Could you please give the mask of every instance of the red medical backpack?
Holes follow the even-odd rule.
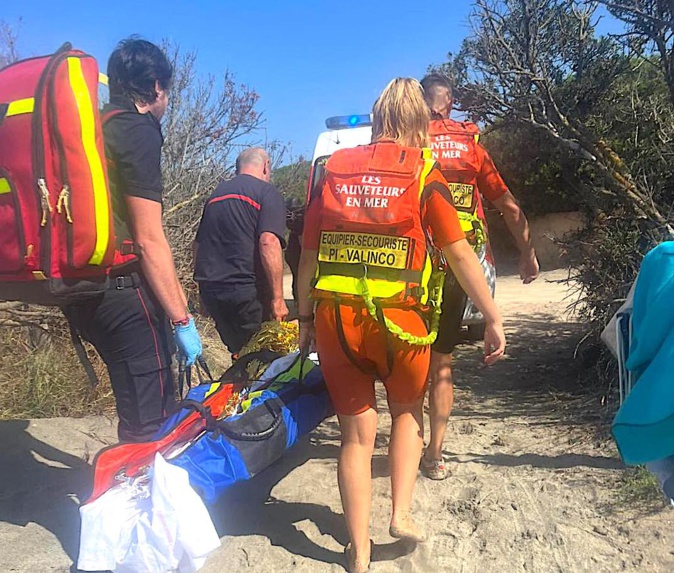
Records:
[[[115,250],[115,237],[101,122],[98,109],[99,69],[94,58],[66,44],[53,55],[22,60],[0,70],[0,299],[55,305],[67,303],[102,291],[107,287],[107,272],[113,261]]]

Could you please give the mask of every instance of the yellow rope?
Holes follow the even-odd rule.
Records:
[[[417,336],[405,331],[398,325],[384,315],[384,324],[388,331],[400,339],[414,346],[426,346],[434,343],[436,339],[441,311],[442,299],[444,276],[444,272],[440,270],[435,270],[428,285],[432,285],[429,299],[429,303],[432,309],[429,334],[422,337]],[[371,295],[365,277],[361,281],[363,290],[362,297],[369,314],[377,321],[377,308]]]

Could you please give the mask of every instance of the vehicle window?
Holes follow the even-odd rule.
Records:
[[[318,186],[322,180],[325,172],[325,165],[330,156],[326,155],[320,157],[315,160],[312,170],[311,174],[311,178],[309,186],[309,191],[307,199],[307,204],[311,199],[314,194],[314,192],[318,190]]]

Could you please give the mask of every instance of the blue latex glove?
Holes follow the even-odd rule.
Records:
[[[175,343],[178,349],[178,357],[179,363],[189,366],[193,365],[198,357],[202,355],[202,343],[193,318],[190,318],[188,324],[184,326],[178,325],[174,327],[174,337]]]

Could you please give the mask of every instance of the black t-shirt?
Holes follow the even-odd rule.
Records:
[[[303,205],[302,207],[288,211],[286,218],[286,226],[289,231],[288,236],[286,254],[286,258],[288,261],[298,259],[301,251],[301,243],[299,237],[303,233],[305,209]]]
[[[303,205],[302,207],[292,210],[288,210],[286,217],[286,225],[291,234],[301,235],[303,231],[304,221],[304,215],[305,209]]]
[[[206,202],[196,238],[198,246],[194,277],[204,288],[217,289],[230,289],[242,287],[256,287],[267,290],[268,281],[261,266],[258,243],[260,235],[268,231],[278,237],[283,247],[285,246],[285,206],[281,194],[270,184],[249,175],[242,174],[220,184]]]
[[[102,116],[112,113],[104,125],[105,151],[109,164],[109,174],[113,207],[117,220],[116,231],[119,238],[129,238],[127,228],[119,229],[120,225],[128,225],[127,209],[122,197],[126,195],[142,198],[161,203],[163,187],[161,173],[161,152],[163,141],[160,122],[150,113],[140,114],[132,101],[122,98],[112,98],[110,103],[103,108]]]

